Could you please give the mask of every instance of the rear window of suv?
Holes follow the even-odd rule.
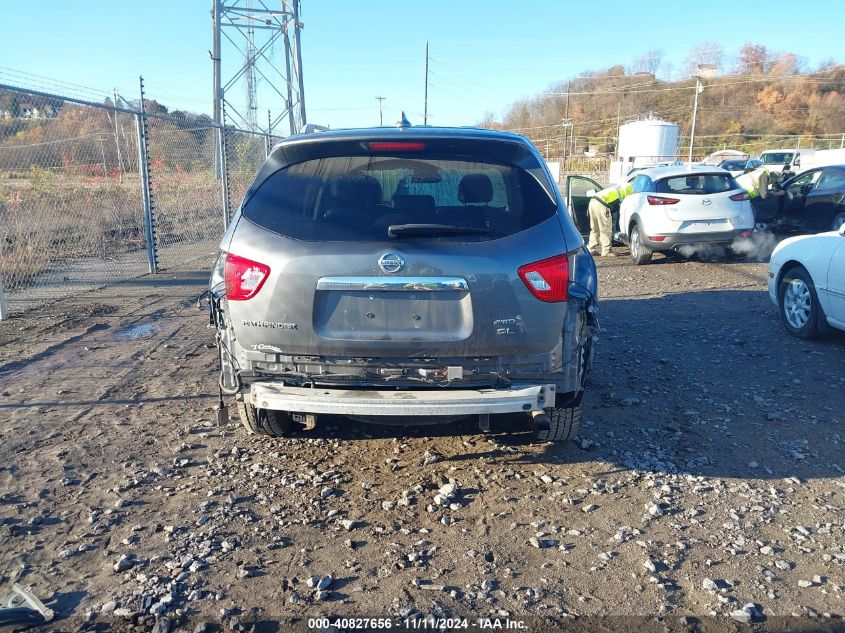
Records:
[[[741,188],[733,177],[728,174],[705,174],[689,174],[665,178],[654,182],[654,193],[705,195],[726,192]]]
[[[479,158],[380,156],[328,156],[294,164],[273,173],[244,204],[243,216],[268,230],[296,239],[316,241],[385,241],[391,226],[431,224],[470,230],[451,234],[433,234],[425,239],[491,240],[520,232],[554,216],[557,206],[532,175],[518,167]],[[411,239],[405,235],[394,239]]]

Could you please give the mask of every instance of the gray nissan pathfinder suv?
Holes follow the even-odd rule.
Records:
[[[403,127],[337,131],[291,137],[273,148],[226,232],[210,282],[212,318],[217,330],[223,393],[235,396],[242,421],[249,431],[277,436],[314,425],[321,415],[343,415],[347,419],[400,424],[446,423],[472,415],[486,431],[499,415],[510,414],[545,440],[567,440],[578,434],[582,402],[596,330],[597,271],[540,155],[526,138],[513,134],[466,128]]]

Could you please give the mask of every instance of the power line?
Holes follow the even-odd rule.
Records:
[[[44,76],[8,68],[4,67],[0,67],[0,77],[4,76],[10,79],[9,83],[23,83],[31,87],[46,88],[54,90],[58,87],[62,91],[66,91],[74,93],[77,95],[86,95],[87,100],[104,99],[111,94],[112,89],[99,89],[68,82]]]

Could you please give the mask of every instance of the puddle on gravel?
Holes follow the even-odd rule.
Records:
[[[153,333],[155,329],[155,323],[145,323],[120,330],[117,334],[117,338],[127,340],[133,340],[147,336]]]
[[[160,328],[162,323],[161,320],[165,314],[165,310],[157,310],[133,324],[120,328],[107,337],[106,343],[127,343],[153,336]]]

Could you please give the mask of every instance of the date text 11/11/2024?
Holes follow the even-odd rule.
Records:
[[[467,630],[471,629],[480,630],[519,630],[524,631],[528,628],[525,621],[507,618],[436,618],[432,617],[406,618],[351,618],[308,618],[308,628],[320,630],[333,629],[340,631],[349,631],[365,629],[401,630]]]

